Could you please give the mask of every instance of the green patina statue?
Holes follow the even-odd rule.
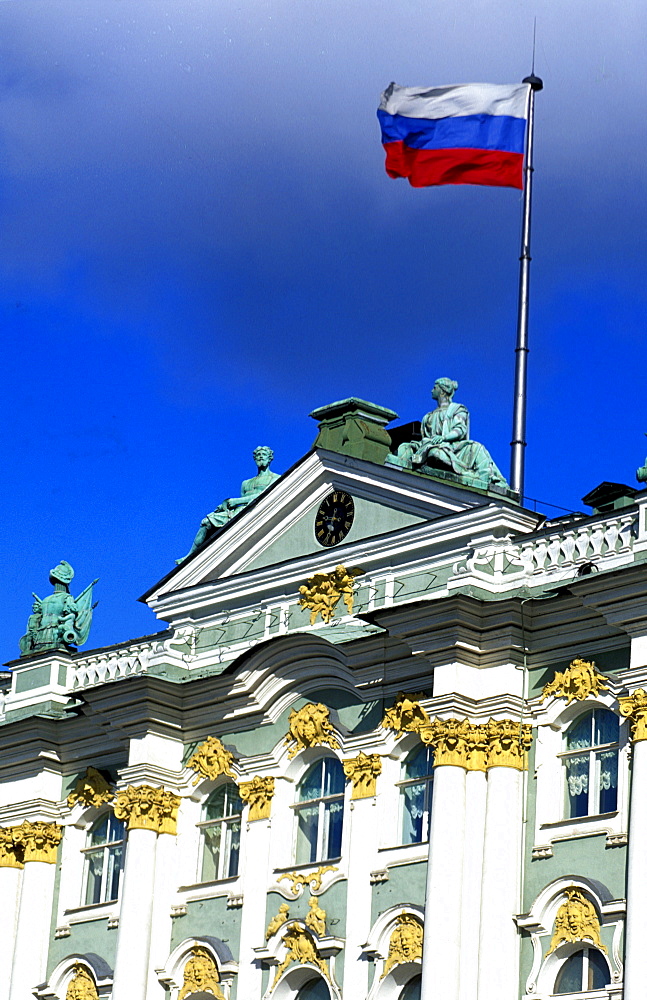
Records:
[[[35,600],[28,620],[26,633],[19,641],[21,657],[48,650],[65,649],[72,651],[87,640],[91,624],[93,611],[92,595],[93,587],[98,581],[94,580],[75,600],[69,592],[69,585],[74,575],[74,571],[69,563],[63,560],[49,573],[49,581],[54,587],[54,593],[43,599],[34,594]]]
[[[647,482],[647,457],[643,466],[638,468],[636,472],[636,479],[640,482]]]
[[[274,457],[274,451],[269,446],[258,446],[252,454],[257,467],[257,475],[241,483],[241,496],[236,498],[228,498],[202,520],[189,553],[176,561],[177,565],[181,563],[199,547],[215,530],[228,522],[280,477],[277,473],[270,471],[269,467]]]
[[[437,408],[424,416],[421,426],[421,441],[401,443],[396,454],[388,456],[387,463],[433,475],[439,472],[449,473],[469,485],[487,489],[493,486],[508,489],[508,484],[485,447],[478,442],[470,440],[469,412],[464,405],[453,402],[453,396],[458,387],[458,382],[447,378],[438,378],[434,384],[431,395],[437,402]]]

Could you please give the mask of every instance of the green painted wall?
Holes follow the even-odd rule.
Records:
[[[427,864],[424,860],[411,864],[406,864],[389,867],[389,877],[388,881],[373,886],[371,924],[373,924],[379,915],[391,907],[403,904],[412,904],[424,906],[427,869]]]
[[[227,896],[222,896],[187,903],[187,914],[173,920],[170,951],[187,938],[209,936],[221,939],[229,947],[235,960],[238,960],[242,907],[227,907]]]
[[[50,949],[48,964],[48,977],[59,962],[72,954],[92,952],[101,956],[114,970],[118,932],[117,928],[108,930],[108,917],[71,925],[71,933],[69,937],[53,940]]]
[[[29,669],[20,669],[17,673],[15,688],[16,693],[22,693],[42,687],[49,686],[51,674],[51,666],[49,664]]]

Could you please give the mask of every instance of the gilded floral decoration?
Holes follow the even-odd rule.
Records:
[[[399,692],[392,707],[386,710],[381,726],[399,733],[420,731],[421,727],[429,724],[429,718],[424,708],[420,705],[419,700],[423,695],[410,695],[403,692]]]
[[[423,928],[421,924],[414,916],[403,911],[397,919],[395,928],[390,937],[388,954],[381,977],[383,980],[395,965],[411,962],[418,962],[422,960],[423,937]]]
[[[647,740],[647,692],[643,689],[637,689],[628,696],[619,698],[619,707],[621,715],[630,719],[632,741],[638,741]]]
[[[91,973],[85,966],[80,963],[76,963],[73,968],[73,976],[69,983],[66,994],[66,1000],[98,1000],[98,994],[95,981]]]
[[[600,940],[600,924],[597,912],[594,905],[584,894],[581,890],[571,887],[566,890],[566,899],[559,908],[556,915],[553,935],[547,955],[552,954],[562,943],[578,942],[588,940],[596,947],[606,952],[607,950]]]
[[[286,872],[278,876],[277,882],[286,879],[292,883],[291,888],[294,897],[298,896],[301,890],[308,886],[312,892],[317,892],[321,889],[323,877],[327,872],[336,872],[339,870],[336,866],[330,865],[320,866],[315,871],[307,873],[301,872]]]
[[[283,973],[293,961],[300,965],[309,964],[315,966],[323,975],[326,979],[330,979],[328,968],[325,962],[319,954],[317,948],[310,932],[295,923],[288,925],[285,935],[281,939],[287,950],[286,956],[278,967],[275,976],[272,986],[274,988]]]
[[[308,703],[300,709],[291,711],[288,719],[289,731],[286,735],[284,745],[289,747],[288,758],[292,760],[301,750],[320,745],[326,745],[332,749],[339,749],[340,745],[335,735],[334,730],[329,718],[329,709],[321,703]]]
[[[196,772],[197,776],[192,784],[196,785],[203,779],[214,780],[223,774],[235,779],[236,775],[231,767],[235,760],[233,753],[226,749],[222,742],[216,737],[209,736],[203,743],[198,746],[186,765]]]
[[[608,690],[607,678],[598,671],[594,662],[575,658],[563,672],[557,671],[552,681],[544,686],[541,697],[542,701],[551,695],[566,698],[568,705],[574,700],[583,701],[591,695],[596,696],[602,691]]]
[[[25,863],[35,861],[53,864],[57,861],[57,849],[63,834],[63,828],[54,823],[24,821],[20,826],[14,827],[14,836],[18,838],[23,848],[23,859]]]
[[[114,809],[116,817],[127,822],[128,830],[140,829],[151,830],[157,833],[176,834],[176,820],[180,800],[178,796],[161,788],[145,785],[129,786],[117,793]]]
[[[445,720],[434,719],[420,730],[422,741],[434,747],[434,766],[452,765],[471,770],[483,771],[496,766],[508,767],[524,770],[527,766],[527,753],[532,741],[532,728],[513,719],[491,720],[486,724],[477,724],[453,718]]]
[[[114,792],[109,783],[99,771],[90,765],[84,774],[77,781],[73,790],[67,797],[67,803],[70,808],[79,803],[87,807],[98,807],[114,798]]]

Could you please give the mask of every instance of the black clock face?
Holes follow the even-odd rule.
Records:
[[[343,491],[335,491],[330,494],[322,501],[315,518],[315,537],[322,546],[329,547],[339,544],[346,537],[352,525],[354,517],[354,505],[352,497]]]

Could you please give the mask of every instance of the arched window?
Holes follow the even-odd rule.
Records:
[[[112,812],[107,812],[96,821],[88,835],[87,845],[84,849],[85,859],[84,888],[84,905],[91,905],[118,899],[123,865],[125,833],[124,824],[116,818]]]
[[[330,992],[324,980],[320,978],[310,981],[300,989],[295,1000],[330,1000]]]
[[[409,844],[425,842],[429,839],[429,828],[432,794],[433,766],[433,752],[431,747],[423,745],[409,753],[403,767],[403,780],[400,784],[402,844]]]
[[[205,804],[201,823],[202,833],[201,881],[210,881],[234,877],[238,874],[242,804],[236,784],[231,782],[221,786],[210,795]]]
[[[617,805],[619,720],[615,714],[605,709],[595,709],[574,720],[565,735],[565,748],[561,755],[563,762],[565,781],[565,800],[566,818],[574,818],[616,811]]]
[[[298,864],[326,860],[339,857],[341,853],[345,780],[341,763],[335,758],[325,758],[312,765],[300,783],[295,808],[297,815],[297,841],[296,860]]]
[[[576,952],[566,959],[559,972],[554,986],[554,996],[600,989],[607,985],[610,980],[609,969],[606,961],[601,952],[593,948],[585,948]]]
[[[420,1000],[421,996],[421,985],[422,979],[421,975],[417,975],[406,984],[399,996],[399,1000]]]

